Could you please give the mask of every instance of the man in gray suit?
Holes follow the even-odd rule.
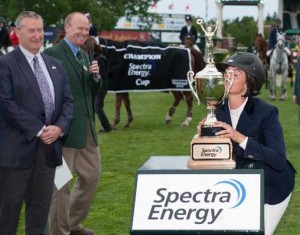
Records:
[[[55,167],[62,164],[62,138],[67,134],[73,115],[73,100],[70,89],[67,75],[59,60],[40,53],[40,49],[43,45],[44,41],[43,20],[40,15],[30,11],[24,11],[16,18],[16,31],[20,43],[18,48],[0,58],[0,233],[7,235],[16,235],[19,216],[24,200],[26,205],[26,212],[25,225],[26,235],[40,235],[46,226],[52,194],[55,171]]]

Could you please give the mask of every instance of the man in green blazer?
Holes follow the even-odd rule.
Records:
[[[88,213],[89,208],[98,183],[101,171],[101,162],[99,149],[98,149],[93,106],[93,90],[101,84],[99,73],[99,67],[97,61],[90,62],[87,53],[80,49],[89,33],[89,22],[87,18],[84,14],[77,12],[73,12],[66,17],[65,22],[65,28],[66,36],[61,42],[54,46],[45,50],[45,53],[62,61],[69,77],[71,90],[74,100],[73,120],[63,148],[63,156],[67,164],[71,171],[77,173],[78,179],[71,191],[69,183],[59,190],[54,189],[50,211],[50,231],[52,235],[70,235],[90,235],[94,234],[92,230],[83,228],[82,223]]]

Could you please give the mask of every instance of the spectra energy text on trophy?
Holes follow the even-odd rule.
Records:
[[[217,29],[218,23],[217,21],[215,28],[211,26],[204,27],[202,19],[198,19],[197,22],[205,33],[206,41],[206,67],[195,75],[195,78],[193,71],[189,71],[187,75],[190,87],[194,95],[198,99],[198,106],[201,102],[206,105],[208,114],[205,122],[201,129],[201,136],[195,136],[191,142],[191,154],[187,167],[196,169],[215,168],[235,168],[235,162],[232,158],[232,143],[230,138],[216,137],[215,133],[223,129],[214,127],[213,124],[217,119],[215,113],[216,105],[224,100],[227,96],[233,84],[233,75],[230,71],[225,73],[224,75],[218,71],[215,65],[213,55],[214,48],[213,41],[213,37]]]

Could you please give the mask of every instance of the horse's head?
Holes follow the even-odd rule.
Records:
[[[254,47],[256,51],[259,51],[262,47],[262,42],[263,38],[262,38],[261,34],[256,34],[255,40],[254,43]]]
[[[254,46],[257,51],[262,51],[268,48],[268,45],[266,41],[262,35],[263,34],[256,34],[256,37],[254,42]]]
[[[254,43],[255,53],[263,62],[264,63],[268,62],[267,61],[266,52],[267,52],[268,44],[262,35],[257,33],[256,36]]]
[[[272,54],[271,58],[270,67],[273,67],[274,70],[275,66],[277,70],[281,73],[283,71],[281,71],[282,69],[287,70],[288,66],[288,59],[287,55],[285,51],[285,34],[283,33],[277,33],[277,41],[275,49]],[[277,65],[279,68],[276,67]]]
[[[276,44],[278,48],[283,49],[285,44],[285,33],[277,33],[277,44]]]
[[[194,36],[190,34],[186,34],[188,35],[185,35],[184,40],[184,46],[187,48],[192,48],[194,44]]]

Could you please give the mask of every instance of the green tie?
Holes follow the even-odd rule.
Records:
[[[78,61],[81,66],[83,65],[81,52],[79,49],[77,53],[76,52],[76,57]]]

